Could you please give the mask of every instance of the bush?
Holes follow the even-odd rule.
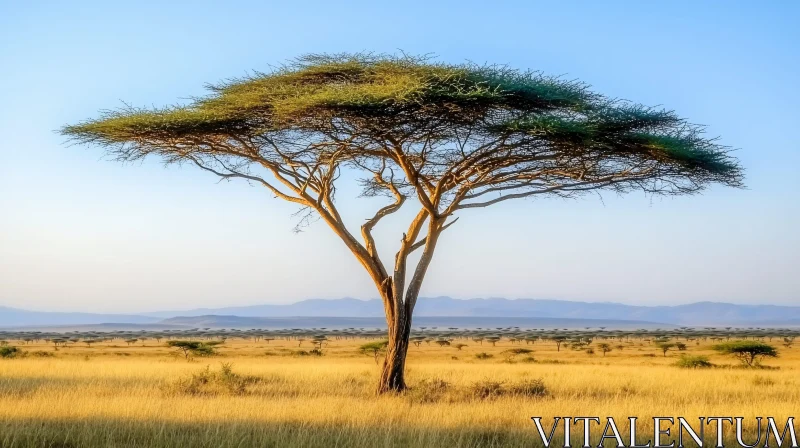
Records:
[[[501,382],[490,380],[484,380],[475,383],[470,387],[469,391],[472,398],[481,400],[492,399],[499,397],[505,394],[506,392],[503,387],[503,383]]]
[[[210,366],[199,372],[180,379],[174,383],[166,385],[163,389],[166,394],[171,395],[209,396],[226,395],[244,395],[248,393],[247,386],[261,381],[258,377],[250,376],[244,376],[233,372],[231,363],[221,363],[220,371],[215,372],[210,370]]]
[[[714,366],[709,360],[707,356],[697,355],[698,356],[684,355],[679,358],[675,365],[681,368],[710,368]]]
[[[23,351],[18,348],[14,346],[2,345],[4,346],[0,346],[0,358],[5,358],[9,359],[23,356]]]
[[[513,355],[528,354],[533,353],[533,350],[528,349],[524,348],[513,348],[511,349],[506,350],[502,353],[507,353],[513,356]]]
[[[478,359],[481,360],[489,359],[493,357],[493,356],[494,355],[483,352],[481,353],[477,353],[474,357]]]
[[[511,395],[529,397],[543,397],[549,394],[543,380],[539,379],[534,379],[532,380],[528,380],[509,386],[508,393]]]
[[[770,386],[775,384],[775,382],[773,379],[766,377],[757,376],[753,378],[753,384],[757,386]]]
[[[413,402],[418,403],[434,403],[440,401],[450,389],[450,384],[442,379],[436,378],[431,379],[425,379],[421,381],[415,386],[411,388],[406,392],[406,396]]]
[[[549,395],[548,390],[541,379],[526,380],[506,385],[506,383],[488,379],[476,382],[466,386],[455,387],[446,381],[437,378],[423,380],[405,392],[405,396],[413,403],[434,403],[444,401],[451,402],[466,402],[490,400],[505,396],[525,398],[540,398]]]

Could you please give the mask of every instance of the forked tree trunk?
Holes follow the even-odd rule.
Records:
[[[393,277],[387,278],[378,284],[378,288],[382,296],[386,312],[388,332],[388,343],[377,390],[378,394],[403,391],[406,387],[404,375],[406,357],[408,350],[413,310],[418,297],[423,280],[431,261],[436,244],[444,222],[445,218],[438,218],[430,220],[428,235],[426,236],[424,249],[407,289],[404,288],[406,272],[406,258],[410,252],[408,244],[416,239],[416,234],[408,241],[404,233],[404,245],[399,253],[398,260]]]
[[[389,323],[388,333],[389,339],[379,381],[377,392],[380,394],[403,391],[406,387],[404,375],[405,369],[405,362],[408,349],[411,325],[411,321],[410,316],[403,316],[403,318]]]

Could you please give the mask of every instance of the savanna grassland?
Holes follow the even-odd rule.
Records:
[[[252,446],[269,447],[502,446],[521,447],[542,446],[530,416],[543,416],[548,429],[553,416],[613,416],[627,435],[627,416],[640,416],[645,439],[652,436],[652,416],[683,416],[695,422],[697,416],[743,416],[750,425],[744,436],[754,436],[754,416],[771,416],[781,420],[800,414],[800,348],[779,346],[780,357],[763,362],[771,368],[740,368],[737,360],[710,351],[711,341],[690,342],[685,352],[669,351],[666,356],[650,341],[634,339],[619,343],[605,356],[596,347],[594,355],[541,340],[529,345],[502,340],[495,345],[464,340],[465,348],[424,343],[410,348],[407,367],[410,390],[404,394],[378,397],[374,394],[379,368],[372,355],[358,350],[368,339],[328,340],[320,356],[308,355],[310,343],[290,339],[260,340],[229,339],[216,348],[218,354],[187,359],[162,341],[148,340],[130,344],[114,339],[89,346],[76,342],[56,349],[44,341],[15,344],[27,354],[0,361],[0,447],[163,447],[170,446],[233,447]],[[716,368],[686,369],[674,366],[682,353],[707,355]],[[533,352],[513,354],[510,350],[523,348]]]

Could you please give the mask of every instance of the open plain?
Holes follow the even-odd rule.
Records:
[[[663,352],[647,337],[607,340],[612,350],[604,355],[598,338],[588,345],[557,344],[552,340],[512,341],[505,337],[494,343],[453,337],[447,346],[430,340],[411,347],[408,360],[408,392],[377,397],[374,390],[380,369],[380,357],[359,348],[378,339],[332,337],[322,344],[321,355],[315,355],[310,340],[289,337],[270,339],[228,338],[209,356],[191,356],[187,359],[163,340],[147,339],[134,342],[116,339],[87,344],[73,340],[56,347],[47,341],[6,341],[22,350],[19,356],[0,360],[0,447],[164,446],[236,447],[241,446],[308,447],[356,446],[360,447],[405,446],[530,447],[542,444],[530,417],[541,416],[547,429],[555,416],[613,416],[627,435],[627,416],[639,416],[641,439],[652,438],[652,416],[683,416],[693,423],[699,416],[732,415],[746,417],[745,441],[755,441],[755,416],[771,416],[781,423],[800,412],[800,348],[780,346],[779,358],[765,360],[763,368],[742,368],[736,360],[710,350],[713,340],[686,340],[686,349]],[[679,368],[674,364],[685,354],[706,356],[716,367],[700,369]],[[716,430],[709,426],[705,437],[711,441]],[[726,426],[726,436],[733,437],[731,426]],[[572,436],[582,433],[577,426]]]

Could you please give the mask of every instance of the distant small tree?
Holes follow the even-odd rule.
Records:
[[[663,356],[666,357],[666,353],[670,350],[676,347],[676,344],[671,342],[658,342],[657,344],[656,342],[656,347],[663,352]]]
[[[732,355],[738,359],[744,364],[750,367],[760,364],[761,360],[766,357],[777,357],[778,353],[774,346],[758,341],[734,341],[716,345],[711,348],[722,354]]]
[[[311,343],[315,346],[315,349],[321,351],[322,349],[322,345],[328,341],[327,337],[323,335],[313,336]]]
[[[60,345],[65,345],[67,341],[63,339],[58,338],[55,338],[50,340],[50,341],[54,346],[54,350],[57,351],[58,351],[59,344]]]
[[[172,340],[167,342],[167,346],[177,349],[177,351],[184,355],[185,359],[189,360],[191,356],[209,356],[215,354],[215,349],[213,348],[221,342],[217,341],[213,341],[205,343],[198,341]]]
[[[455,347],[458,351],[463,350],[461,349],[468,346],[466,344],[458,343],[456,344],[454,344],[453,347]]]
[[[684,351],[687,349],[687,345],[684,343],[681,342],[677,342],[676,341],[675,346],[679,351]]]
[[[604,357],[608,352],[612,351],[612,350],[611,346],[607,343],[599,343],[601,344],[597,344],[597,347],[603,354]]]
[[[359,351],[364,354],[373,356],[376,364],[378,363],[380,354],[385,350],[388,344],[388,340],[383,340],[381,341],[377,341],[364,344],[359,347]]]
[[[550,338],[556,343],[557,347],[557,351],[561,352],[560,351],[560,347],[562,343],[566,340],[567,340],[567,337],[563,336],[557,336]]]

